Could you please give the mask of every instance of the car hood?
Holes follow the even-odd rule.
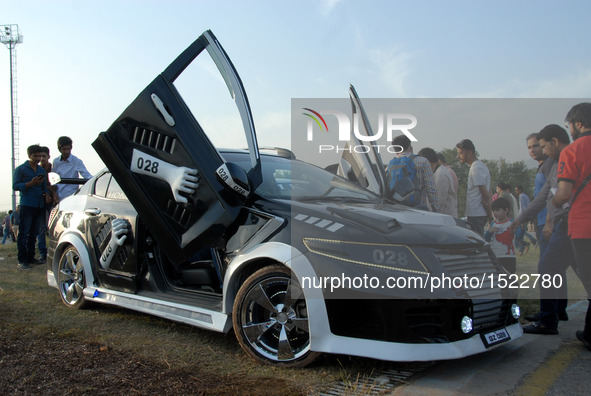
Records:
[[[412,209],[397,204],[365,203],[344,204],[329,202],[305,202],[291,201],[292,233],[299,234],[299,228],[302,234],[321,234],[325,237],[333,237],[341,240],[362,241],[381,243],[408,244],[429,246],[442,245],[476,245],[481,246],[486,243],[480,236],[472,231],[457,225],[452,216]]]

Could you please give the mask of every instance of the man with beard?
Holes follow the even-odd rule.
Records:
[[[535,180],[534,191],[534,199],[542,189],[549,175],[554,160],[543,153],[538,140],[538,133],[531,133],[526,139],[528,150],[531,158],[538,162],[538,169]],[[545,207],[538,213],[536,218],[537,222],[535,229],[536,231],[536,237],[539,243],[540,259],[549,240],[543,237],[542,231],[545,225],[547,211]]]
[[[590,303],[587,310],[584,329],[576,333],[577,338],[591,351],[591,226],[591,187],[586,186],[591,177],[591,103],[581,103],[576,105],[568,112],[565,120],[567,123],[574,142],[561,152],[558,165],[558,188],[553,200],[555,207],[561,207],[570,200],[570,208],[568,218],[568,231],[573,249],[577,274],[584,286]]]
[[[532,217],[544,204],[547,209],[547,216],[543,233],[548,243],[539,261],[538,271],[541,276],[549,276],[552,280],[558,275],[561,279],[561,287],[554,288],[540,287],[540,313],[536,315],[526,316],[527,320],[534,322],[523,328],[524,333],[553,335],[558,334],[558,326],[559,320],[569,320],[566,312],[567,296],[566,269],[570,266],[574,266],[574,261],[570,239],[568,236],[564,217],[565,213],[563,208],[555,208],[551,200],[558,186],[557,173],[558,165],[557,161],[562,151],[569,145],[570,141],[568,134],[562,127],[553,124],[545,127],[538,134],[539,144],[545,154],[554,160],[548,179],[538,195],[514,224],[513,230],[521,223],[527,223],[531,218],[527,218],[528,212]]]

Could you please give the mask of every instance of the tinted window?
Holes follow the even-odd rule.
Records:
[[[262,155],[261,158],[263,182],[256,190],[257,194],[269,198],[293,199],[324,198],[328,199],[341,198],[353,198],[371,201],[379,200],[377,196],[359,186],[316,166],[303,162],[279,157]],[[226,161],[230,161],[246,169],[250,166],[248,155],[236,152],[221,152]]]
[[[98,196],[105,197],[111,176],[111,174],[107,172],[99,177],[96,181],[95,185],[94,194]]]
[[[106,197],[112,199],[127,200],[127,198],[125,194],[120,187],[114,178],[111,178],[111,182],[109,184],[107,193]]]

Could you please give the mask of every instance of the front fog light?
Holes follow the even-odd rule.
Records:
[[[461,330],[466,334],[470,333],[473,329],[473,322],[471,318],[467,316],[464,316],[461,321]]]
[[[512,304],[511,309],[512,316],[516,319],[518,319],[520,316],[520,307],[516,304]]]

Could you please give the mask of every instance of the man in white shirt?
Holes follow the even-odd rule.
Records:
[[[458,217],[457,208],[457,191],[455,187],[453,178],[449,170],[445,166],[440,164],[437,154],[432,148],[427,147],[422,149],[417,154],[426,158],[429,162],[433,171],[433,175],[436,187],[439,212],[447,214],[457,218]]]
[[[510,219],[515,220],[519,213],[519,205],[516,198],[511,194],[511,188],[509,184],[504,182],[497,182],[497,190],[498,198],[504,198],[508,201],[510,205],[509,216]]]
[[[449,172],[450,173],[454,183],[454,189],[457,193],[459,185],[458,179],[456,174],[455,172],[447,162],[443,154],[441,153],[437,153],[437,156],[440,164],[446,168]]]
[[[60,152],[61,156],[54,160],[52,170],[62,178],[79,178],[90,179],[92,176],[86,168],[82,160],[71,154],[72,146],[72,139],[66,136],[61,136],[58,140],[57,145]],[[79,186],[75,184],[58,184],[58,197],[60,201],[69,196],[77,192]]]
[[[475,147],[472,141],[468,139],[464,139],[456,145],[457,151],[457,157],[461,163],[466,163],[470,166],[466,198],[466,216],[476,232],[483,236],[484,233],[484,227],[487,221],[492,218],[490,187],[490,173],[486,165],[476,157],[475,151]]]

